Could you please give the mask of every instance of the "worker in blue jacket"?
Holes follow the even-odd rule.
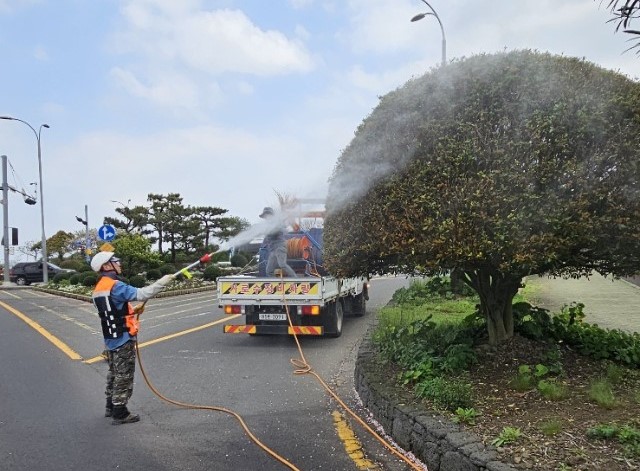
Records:
[[[286,226],[283,221],[279,221],[275,216],[274,210],[270,207],[265,207],[259,217],[265,220],[268,227],[268,231],[263,241],[263,245],[268,249],[269,253],[266,269],[267,276],[274,276],[277,268],[282,269],[287,277],[297,277],[296,273],[287,263],[287,242],[285,238]]]
[[[133,423],[140,420],[139,415],[130,413],[127,407],[128,401],[132,395],[136,356],[135,345],[138,328],[137,314],[142,314],[144,304],[133,307],[129,301],[147,301],[166,287],[173,279],[173,275],[166,275],[152,284],[142,288],[135,288],[120,280],[122,269],[120,260],[113,252],[103,251],[95,255],[91,261],[91,268],[101,275],[92,294],[92,299],[98,311],[101,323],[108,364],[105,417],[111,417],[114,425]]]

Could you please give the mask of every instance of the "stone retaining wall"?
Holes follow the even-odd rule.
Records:
[[[452,422],[447,418],[416,406],[405,405],[408,401],[402,396],[403,392],[379,369],[379,361],[371,343],[372,326],[360,346],[357,357],[354,376],[355,387],[364,405],[378,422],[400,447],[412,453],[427,465],[429,471],[511,471],[516,469],[499,461],[498,455],[493,447],[486,447],[476,435],[463,430],[461,426]]]

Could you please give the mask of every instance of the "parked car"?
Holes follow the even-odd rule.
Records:
[[[43,270],[41,261],[35,262],[23,262],[15,264],[10,270],[10,281],[19,285],[28,285],[35,282],[43,282]],[[52,263],[48,263],[48,277],[50,281],[57,273],[64,272],[75,272],[75,270],[63,269]]]

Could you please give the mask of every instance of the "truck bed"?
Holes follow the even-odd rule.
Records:
[[[255,305],[253,304],[273,305],[280,304],[284,301],[289,304],[312,304],[323,305],[340,297],[361,292],[363,280],[354,278],[340,279],[331,276],[319,277],[306,277],[290,278],[238,276],[218,277],[218,300],[220,305],[232,304]]]

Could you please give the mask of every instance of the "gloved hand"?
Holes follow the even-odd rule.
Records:
[[[174,277],[172,274],[168,274],[163,276],[163,277],[156,281],[156,284],[161,285],[159,286],[165,287],[169,285],[174,279]]]
[[[145,306],[143,302],[142,304],[139,304],[133,308],[134,313],[138,315],[142,314],[144,311]]]

